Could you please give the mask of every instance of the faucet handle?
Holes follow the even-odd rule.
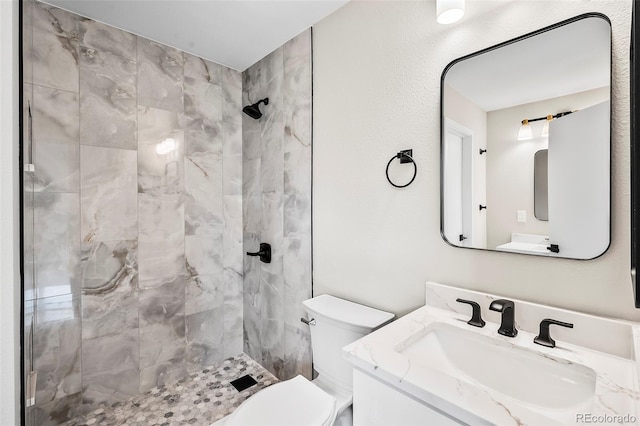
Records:
[[[571,323],[568,323],[548,318],[542,320],[539,327],[539,334],[534,339],[534,343],[547,347],[554,348],[555,346],[555,340],[551,338],[549,329],[550,325],[557,325],[569,328],[573,328],[575,326]]]
[[[481,308],[479,304],[473,301],[457,298],[456,301],[462,303],[466,304],[471,305],[472,309],[472,318],[466,323],[468,324],[477,327],[481,328],[485,326],[485,321],[481,317]]]

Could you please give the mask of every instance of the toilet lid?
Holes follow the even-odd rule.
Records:
[[[298,375],[294,378],[271,386],[255,394],[238,407],[229,417],[226,426],[241,426],[245,425],[258,426],[274,425],[272,426],[330,425],[335,418],[336,404],[335,398],[325,392],[302,376]]]

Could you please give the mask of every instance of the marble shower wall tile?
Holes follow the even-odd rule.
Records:
[[[194,79],[203,81],[221,86],[224,72],[230,69],[219,64],[192,55],[185,52],[184,54],[184,76]]]
[[[81,414],[80,405],[81,407],[81,392],[59,398],[47,403],[39,404],[31,408],[30,412],[27,410],[25,423],[29,425],[33,424],[47,426],[59,425],[76,417]]]
[[[80,107],[81,111],[80,132],[81,144],[134,150],[137,149],[136,66],[136,61],[115,54],[109,51],[85,46],[81,46],[80,53]]]
[[[224,267],[223,279],[224,307],[224,343],[225,357],[236,355],[242,352],[243,292],[242,276],[243,272],[243,260],[244,256],[242,244],[242,195],[224,195],[224,219],[225,223],[223,263]]]
[[[262,212],[262,194],[260,174],[261,166],[261,158],[253,160],[243,159],[243,180],[242,184],[243,190],[243,229],[245,233],[252,233],[256,234],[261,232],[263,215]]]
[[[224,240],[223,261],[223,266],[232,270],[237,274],[242,275],[244,254],[242,248],[242,196],[238,195],[224,195],[224,215],[225,227],[223,236]]]
[[[176,49],[153,42],[138,36],[137,40],[138,86],[138,104],[163,109],[175,112],[183,112],[184,108],[183,101],[183,74],[184,64],[183,53]]]
[[[222,120],[222,87],[218,84],[213,84],[206,81],[185,77],[184,80],[184,114],[191,119],[189,122],[189,128],[199,130],[205,130],[210,131],[210,127],[218,127]]]
[[[223,125],[223,137],[225,142],[223,148],[223,191],[225,195],[242,195],[243,162],[242,153],[242,126],[236,123],[229,123],[225,122]]]
[[[223,298],[223,279],[221,275],[195,275],[186,277],[185,313],[188,315],[201,312],[221,306]]]
[[[243,278],[242,274],[230,268],[224,268],[224,341],[223,345],[224,351],[223,355],[226,359],[231,356],[237,355],[243,352],[243,324],[244,312],[243,289]]]
[[[275,249],[272,253],[271,263],[262,265],[260,281],[261,303],[260,319],[262,348],[262,365],[270,371],[277,377],[283,377],[284,371],[284,360],[285,356],[284,349],[284,289],[283,266],[283,257],[281,251]],[[274,247],[282,247],[282,244],[274,243]]]
[[[313,379],[312,360],[311,341],[309,332],[303,331],[296,327],[285,323],[284,348],[285,355],[283,377],[292,378],[298,375],[302,375],[311,381]]]
[[[148,288],[143,282],[139,297],[140,321],[140,370],[167,362],[176,363],[184,363],[185,357],[185,292],[184,275],[174,279],[165,281],[159,286]]]
[[[247,161],[251,160],[260,159],[262,155],[261,122],[243,114],[241,119],[242,121],[242,147],[243,161]],[[249,104],[248,98],[243,100],[243,105]]]
[[[137,180],[137,151],[87,146],[81,146],[81,185],[82,241],[86,243],[95,242],[132,240],[137,239],[138,229]]]
[[[223,145],[226,144],[226,137],[221,126],[217,125],[205,130],[196,130],[190,129],[185,131],[185,155],[189,157],[212,157],[216,158],[221,156],[223,152]]]
[[[261,264],[252,259],[244,259],[243,339],[245,351],[255,357],[259,351],[262,364],[283,380],[302,373],[311,379],[311,353],[309,331],[299,320],[304,314],[301,303],[311,296],[311,96],[311,36],[310,29],[275,51],[243,73],[243,104],[249,104],[268,96],[270,104],[262,107],[264,116],[257,121],[243,115],[242,120],[243,186],[243,237],[244,251],[254,250],[261,241],[272,244],[272,263]]]
[[[300,321],[300,317],[306,317],[306,313],[301,302],[312,297],[312,290],[311,249],[311,239],[301,239],[285,238],[283,246],[283,266],[284,288],[284,320],[286,324],[298,328],[305,333],[309,333],[309,326]]]
[[[222,362],[224,359],[224,323],[222,301],[222,297],[220,297],[219,304],[217,308],[189,315],[186,318],[186,346],[187,363],[190,369],[196,369]]]
[[[186,267],[187,271],[190,276],[213,275],[220,277],[222,276],[223,260],[223,238],[222,234],[210,236],[185,236],[185,251]]]
[[[83,244],[81,263],[82,283],[82,339],[90,339],[117,334],[125,330],[137,329],[139,325],[138,316],[137,248],[137,240],[116,242],[100,242]]]
[[[39,323],[34,334],[34,340],[33,349],[35,370],[38,371],[36,398],[38,405],[43,405],[64,397],[75,394],[81,391],[80,361],[81,335],[81,327],[79,317],[66,320]]]
[[[70,294],[76,297],[79,296],[80,280],[78,276],[78,268],[80,261],[80,242],[79,198],[78,194],[68,193],[42,193],[34,193],[34,258],[36,266],[36,280],[38,292],[38,297],[50,297]]]
[[[266,121],[262,133],[261,138],[263,146],[261,157],[261,184],[263,193],[276,192],[283,193],[284,177],[284,123],[282,111],[274,108],[273,112],[264,115]]]
[[[185,273],[184,249],[184,203],[182,195],[166,194],[157,195],[145,194],[139,194],[138,199],[139,222],[138,231],[139,277],[142,288],[150,288],[161,284],[168,279],[174,277],[183,277]]]
[[[34,2],[33,13],[33,47],[32,51],[33,69],[33,83],[35,84],[78,93],[79,88],[78,83],[79,79],[78,64],[78,23],[79,19],[78,15],[38,2]]]
[[[187,283],[185,304],[187,315],[198,313],[214,309],[221,309],[223,302],[223,243],[222,234],[211,236],[185,236],[185,251],[187,275]]]
[[[242,103],[242,73],[225,67],[222,71],[223,104],[223,121],[229,123],[242,124],[242,120],[241,111],[243,106]]]
[[[244,263],[243,288],[243,349],[249,356],[260,363],[262,363],[261,309],[262,303],[262,293],[260,290],[260,278],[261,272],[260,261],[255,257],[249,257],[245,256]],[[243,251],[254,250],[258,245],[260,240],[258,235],[245,232],[243,236]]]
[[[311,33],[310,29],[284,45],[284,69],[283,92],[285,132],[284,137],[284,228],[285,236],[300,238],[310,238],[311,230],[311,84],[311,53],[309,49]]]
[[[188,372],[185,363],[181,360],[173,360],[147,367],[140,370],[140,393],[146,392],[153,388],[160,386],[164,386],[175,382],[185,377]]]
[[[223,176],[222,141],[221,132],[214,135],[202,131],[186,130],[188,154],[185,159],[185,203],[186,235],[220,235],[224,227],[223,214]]]
[[[35,1],[31,0],[21,0],[22,10],[22,28],[21,28],[23,48],[21,54],[23,63],[22,74],[24,83],[33,83],[33,58],[32,54],[33,34],[33,10]]]
[[[155,283],[151,286],[141,283],[142,288],[139,299],[140,321],[140,391],[143,392],[184,376],[186,372],[185,305],[185,276],[179,276],[172,279],[166,279],[159,284]]]
[[[309,326],[301,322],[300,318],[308,316],[300,303],[312,296],[311,253],[311,239],[302,239],[285,238],[283,259],[284,291],[284,326],[285,330],[284,341],[284,352],[285,356],[284,377],[290,378],[300,374],[312,380],[310,333]]]
[[[33,105],[32,109],[33,121],[33,148],[36,171],[34,185],[34,191],[59,192],[79,192],[79,121],[78,94],[39,86],[33,86]]]
[[[34,182],[34,256],[40,295],[48,298],[39,303],[38,315],[41,332],[59,339],[41,344],[40,400],[34,413],[45,422],[60,423],[79,410],[87,410],[102,402],[113,403],[184,376],[188,370],[243,352],[243,296],[242,173],[242,80],[241,73],[111,27],[37,2],[33,7],[33,84],[26,87],[33,95],[36,178]],[[262,190],[259,186],[257,217],[262,220]],[[261,312],[258,298],[253,303],[257,328]],[[253,295],[259,296],[260,276],[257,272]],[[71,342],[69,330],[74,330],[77,343]],[[256,357],[262,357],[261,347],[255,346]],[[264,134],[257,121],[257,138]]]
[[[138,191],[143,193],[158,194],[180,194],[184,192],[184,131],[182,125],[182,115],[174,112],[142,106],[138,106]]]
[[[83,340],[82,345],[82,368],[83,404],[90,407],[100,403],[113,403],[124,400],[138,393],[139,385],[139,352],[140,346],[138,329],[128,329],[115,335]]]
[[[114,27],[97,22],[87,18],[80,17],[79,26],[79,40],[81,45],[89,48],[94,49],[132,61],[136,61],[136,36],[132,34]],[[133,75],[135,78],[135,71]]]

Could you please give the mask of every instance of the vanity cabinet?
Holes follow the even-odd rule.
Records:
[[[353,378],[353,426],[360,426],[388,425],[401,426],[432,425],[445,426],[466,424],[456,420],[427,404],[419,401],[383,382],[357,369],[354,369]]]

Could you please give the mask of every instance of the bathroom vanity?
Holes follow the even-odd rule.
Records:
[[[516,337],[507,337],[497,333],[502,319],[500,313],[488,310],[492,302],[501,298],[497,296],[433,283],[426,283],[426,305],[344,348],[345,356],[354,366],[354,425],[479,424],[519,425],[582,424],[592,422],[596,418],[609,423],[636,424],[640,416],[640,381],[638,360],[640,353],[640,326],[634,323],[603,318],[514,299]],[[547,347],[534,343],[541,321],[548,318],[573,324],[573,328],[551,326],[550,335],[555,341],[555,347]],[[468,325],[472,311],[467,303],[459,303],[457,299],[476,302],[480,307],[485,327]]]

